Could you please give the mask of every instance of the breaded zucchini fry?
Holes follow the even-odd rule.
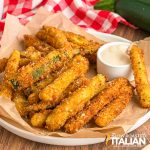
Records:
[[[19,67],[20,56],[20,52],[17,50],[13,51],[13,52],[9,58],[7,64],[5,68],[4,81],[6,81],[6,80],[11,82],[11,81],[14,77],[14,76],[16,73]]]
[[[23,41],[26,48],[32,46],[36,48],[34,49],[37,49],[39,51],[49,53],[49,52],[54,50],[56,49],[45,42],[42,41],[35,37],[31,35],[24,35],[24,41]]]
[[[65,45],[66,42],[67,44],[67,39],[63,32],[60,30],[54,27],[48,26],[43,26],[42,30],[41,28],[40,30],[36,35],[39,39],[46,42],[52,46],[57,49],[59,48],[63,48]]]
[[[83,74],[86,73],[89,67],[89,63],[88,60],[80,55],[77,55],[73,60],[73,64],[71,68],[68,69],[55,79],[52,83],[47,86],[42,90],[41,90],[39,94],[39,98],[43,101],[51,101],[53,103],[59,103],[59,101],[60,97],[65,90],[69,85],[70,84],[76,79]]]
[[[60,98],[60,101],[68,97],[79,88],[86,86],[89,82],[89,81],[90,80],[85,77],[81,77],[77,79],[73,82],[73,83],[68,86],[68,87],[64,92]],[[50,102],[40,102],[40,103],[27,106],[26,108],[26,112],[34,111],[36,112],[38,111],[47,109],[52,108],[56,106],[56,102],[55,105],[53,102],[53,104]]]
[[[131,86],[127,86],[124,88],[124,92],[120,94],[117,98],[110,103],[99,112],[95,118],[95,122],[98,126],[103,127],[107,126],[110,122],[114,120],[125,108],[128,104],[129,102],[132,98],[133,94],[132,88]]]
[[[130,51],[130,57],[133,70],[134,74],[135,81],[136,87],[137,92],[139,97],[139,101],[142,107],[149,108],[150,108],[150,85],[148,79],[146,68],[144,62],[143,51],[138,46],[134,44],[134,45],[131,46]]]
[[[7,64],[8,59],[7,58],[4,58],[0,59],[0,73],[2,73],[4,71]]]
[[[41,111],[39,113],[35,113],[31,118],[31,122],[32,126],[37,127],[43,127],[45,124],[46,119],[48,115],[49,115],[52,110],[45,110]]]
[[[26,114],[24,110],[24,109],[28,103],[25,97],[22,92],[15,92],[14,95],[13,100],[18,111],[21,116],[25,116]]]
[[[13,80],[16,84],[15,85],[18,85],[12,88],[17,89],[19,90],[24,89],[30,86],[37,81],[41,79],[47,78],[45,77],[50,73],[55,70],[58,70],[60,68],[73,57],[72,53],[72,49],[68,49],[65,51],[60,52],[58,51],[53,51],[51,52],[43,58],[27,65],[28,66],[24,66],[18,70],[17,77]],[[11,84],[13,85],[15,84]]]
[[[70,133],[74,133],[84,126],[87,123],[96,115],[99,111],[100,110],[106,105],[111,102],[114,98],[118,97],[118,95],[122,92],[124,92],[124,88],[121,88],[127,86],[128,83],[129,85],[129,81],[127,79],[123,78],[118,78],[108,83],[108,85],[106,85],[106,88],[94,98],[91,100],[89,104],[84,107],[84,109],[79,112],[73,117],[68,120],[64,127],[66,132]]]
[[[2,90],[0,91],[0,95],[4,96],[11,99],[12,95],[12,91],[11,84],[12,83],[15,85],[13,86],[17,86],[15,84],[13,81],[14,76],[15,76],[19,66],[20,56],[20,52],[16,50],[11,54],[11,55],[8,60],[7,64],[5,68],[4,78],[2,86]]]
[[[102,75],[98,74],[97,76],[93,77],[87,86],[79,89],[75,92],[69,97],[65,100],[52,111],[49,115],[46,120],[46,128],[51,131],[53,131],[61,128],[69,118],[73,116],[78,112],[83,109],[83,108],[87,102],[89,102],[90,99],[101,91],[105,86],[105,77]]]

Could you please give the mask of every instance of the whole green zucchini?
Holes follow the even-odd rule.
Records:
[[[137,26],[145,30],[150,32],[150,0],[119,0],[116,2],[116,6],[115,9],[116,13],[117,13],[123,17],[128,21],[136,26]]]

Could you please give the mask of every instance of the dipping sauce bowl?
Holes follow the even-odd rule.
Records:
[[[97,53],[97,72],[103,74],[107,76],[109,80],[111,80],[118,77],[125,77],[131,81],[134,79],[132,70],[130,60],[130,58],[128,54],[128,49],[130,45],[130,43],[124,42],[112,42],[108,43],[99,48],[98,52]]]

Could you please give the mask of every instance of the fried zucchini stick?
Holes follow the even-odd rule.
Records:
[[[100,111],[95,118],[95,122],[98,126],[103,127],[107,126],[110,122],[114,120],[125,108],[128,104],[130,100],[131,100],[133,95],[132,88],[131,86],[127,86],[124,88],[124,92],[122,93],[115,99]]]
[[[0,59],[0,73],[2,73],[4,71],[7,64],[8,59],[7,58],[4,58]]]
[[[60,30],[54,27],[48,26],[43,26],[42,30],[41,28],[40,30],[36,35],[39,39],[46,42],[52,46],[57,49],[59,48],[63,48],[65,45],[66,42],[67,44],[67,39],[63,32]]]
[[[14,76],[15,76],[19,66],[20,56],[20,52],[16,50],[11,54],[11,55],[8,60],[7,64],[5,68],[4,79],[2,87],[2,90],[0,91],[0,95],[7,97],[11,99],[12,95],[12,91],[11,84],[13,81]],[[16,86],[15,84],[14,82],[14,86]]]
[[[13,52],[8,60],[5,70],[4,79],[5,82],[6,80],[11,82],[11,81],[14,77],[19,67],[20,56],[20,52],[17,50],[13,51]]]
[[[69,85],[70,84],[76,79],[83,74],[86,73],[89,67],[89,63],[87,59],[86,58],[81,56],[82,55],[77,55],[73,60],[73,64],[71,68],[68,69],[59,76],[50,84],[42,90],[41,90],[39,94],[39,98],[43,101],[51,101],[53,103],[59,103],[59,101],[60,97],[65,90]]]
[[[83,108],[87,102],[89,102],[90,99],[101,91],[105,86],[105,77],[102,75],[98,74],[97,76],[93,77],[87,86],[79,89],[75,92],[69,97],[65,100],[52,111],[49,115],[46,120],[46,128],[51,131],[53,131],[61,128],[69,118],[73,116],[78,112],[83,109]]]
[[[86,86],[89,82],[89,79],[85,77],[81,77],[77,79],[76,79],[73,83],[69,85],[67,89],[65,91],[60,98],[60,101],[68,97],[79,88]],[[55,105],[50,102],[40,102],[40,103],[27,106],[26,108],[26,112],[34,111],[36,112],[38,111],[47,109],[52,108],[56,106],[56,102]]]
[[[22,94],[24,93],[19,92],[15,92],[14,95],[13,100],[15,104],[16,108],[21,116],[25,116],[26,114],[24,110],[25,106],[27,105],[27,101],[24,95]]]
[[[144,58],[142,49],[141,49],[136,45],[135,44],[131,46],[130,51],[130,57],[133,70],[134,74],[135,81],[137,93],[139,97],[139,101],[142,107],[149,108],[150,108],[150,85],[148,79],[145,63],[144,65]]]
[[[24,35],[24,41],[23,41],[26,48],[32,46],[36,48],[34,49],[37,49],[39,51],[49,53],[49,52],[54,50],[56,49],[45,42],[42,41],[35,37],[31,35]]]
[[[16,84],[15,85],[18,85],[12,88],[17,89],[19,90],[24,89],[32,85],[37,81],[41,80],[39,79],[44,79],[50,73],[55,70],[58,70],[60,68],[73,57],[72,53],[72,49],[66,49],[66,51],[58,52],[60,51],[53,51],[51,52],[43,58],[27,65],[28,66],[24,66],[18,70],[17,77],[13,80]],[[13,85],[15,84],[11,84]]]
[[[45,110],[41,111],[39,113],[35,113],[31,118],[31,122],[32,126],[37,127],[43,127],[45,124],[46,119],[52,110]]]
[[[84,126],[87,123],[100,111],[103,107],[109,103],[120,94],[120,92],[124,91],[122,87],[126,86],[130,83],[129,82],[127,79],[123,78],[117,78],[107,84],[105,89],[94,98],[91,100],[89,104],[85,106],[83,110],[82,110],[73,117],[69,119],[66,123],[64,127],[65,131],[69,133],[74,133]]]

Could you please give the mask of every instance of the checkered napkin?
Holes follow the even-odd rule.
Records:
[[[0,32],[2,32],[4,28],[4,24],[5,20],[7,14],[11,14],[17,16],[22,24],[26,24],[32,17],[36,12],[36,10],[40,7],[44,7],[51,12],[56,12],[60,11],[69,19],[75,24],[85,28],[92,28],[98,31],[109,33],[111,33],[116,29],[119,22],[121,22],[126,25],[131,26],[125,19],[119,16],[119,15],[112,12],[101,10],[94,10],[93,8],[94,4],[99,0],[0,0]]]

